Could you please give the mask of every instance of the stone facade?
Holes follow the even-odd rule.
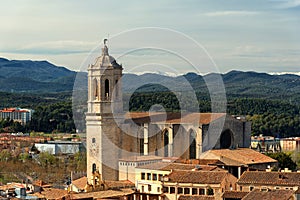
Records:
[[[122,106],[122,93],[121,88],[122,66],[118,64],[114,58],[108,54],[108,49],[105,43],[102,51],[102,55],[97,58],[95,64],[88,66],[88,111],[86,115],[87,135],[87,178],[90,183],[93,172],[98,171],[104,180],[118,180],[118,163],[119,159],[131,156],[142,156],[178,157],[185,159],[196,159],[200,158],[201,153],[210,149],[248,147],[250,146],[250,123],[235,118],[224,113],[182,113],[136,112],[124,113]]]

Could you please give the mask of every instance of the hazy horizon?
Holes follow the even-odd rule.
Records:
[[[156,71],[149,66],[156,64],[167,73],[181,74],[191,71],[197,66],[196,72],[206,74],[212,72],[219,72],[224,73],[232,70],[265,72],[270,73],[294,73],[299,74],[300,52],[300,11],[300,0],[255,0],[251,1],[229,0],[224,3],[215,0],[163,1],[153,1],[149,2],[143,1],[98,1],[94,0],[84,1],[45,1],[31,0],[24,2],[20,0],[13,1],[3,0],[1,3],[4,8],[0,15],[1,31],[0,56],[12,60],[46,60],[56,65],[77,71],[93,60],[96,54],[101,54],[100,47],[104,38],[109,38],[110,54],[116,58],[118,62],[123,64],[125,72],[139,73],[143,71]],[[88,56],[92,53],[92,59]]]

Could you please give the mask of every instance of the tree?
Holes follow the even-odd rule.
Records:
[[[265,154],[268,156],[278,161],[279,163],[279,168],[282,169],[287,168],[293,171],[295,171],[297,166],[295,162],[293,161],[290,153],[279,152],[277,153],[271,153]]]
[[[0,151],[0,161],[6,161],[12,158],[12,157],[11,153],[7,150],[4,150]]]
[[[39,155],[39,160],[42,166],[45,167],[46,167],[57,164],[57,161],[55,156],[47,152],[41,152]]]
[[[19,155],[19,159],[23,161],[23,162],[27,162],[25,161],[29,160],[30,156],[29,154],[25,152],[26,153],[22,153]]]

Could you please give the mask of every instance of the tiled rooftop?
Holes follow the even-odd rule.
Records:
[[[160,162],[156,162],[158,163],[153,163],[137,167],[138,168],[142,169],[157,170],[167,171],[176,170],[192,170],[196,168],[196,167],[200,167],[199,168],[198,170],[205,171],[211,171],[219,169],[221,170],[223,170],[215,166],[202,165],[186,164],[178,163]]]
[[[168,177],[169,178],[168,182],[188,183],[192,183],[209,184],[217,184],[221,183],[224,179],[229,173],[227,172],[221,171],[223,172],[215,171],[179,171],[175,170],[169,174]]]
[[[129,195],[134,193],[134,190],[130,189],[122,189],[118,190],[110,190],[94,192],[84,193],[74,194],[70,194],[70,198],[73,199],[84,199],[88,198],[99,199],[109,198],[118,197],[126,195]]]
[[[60,189],[52,188],[45,188],[47,189],[43,189],[45,190],[39,193],[35,193],[31,195],[33,196],[37,196],[38,198],[53,199],[62,199],[64,197],[68,196],[68,192],[69,191]]]
[[[153,122],[157,122],[157,123],[166,121],[166,123],[177,124],[187,123],[191,123],[208,124],[217,119],[226,116],[226,113],[174,113],[166,113],[168,114],[161,112],[131,112],[126,114],[126,118],[129,119],[131,118],[135,123],[147,123],[151,121]]]
[[[239,148],[237,149],[216,149],[205,152],[201,155],[201,159],[219,159],[219,160],[227,165],[247,165],[263,163],[272,163],[277,162],[277,161],[267,156],[249,148]]]
[[[249,192],[237,191],[225,191],[222,196],[224,198],[236,199],[240,199],[247,195]]]
[[[128,180],[120,180],[118,181],[105,181],[105,185],[110,189],[115,188],[132,188],[136,185],[135,184]]]
[[[294,191],[290,190],[279,190],[265,191],[261,191],[257,189],[252,191],[243,198],[241,199],[244,200],[251,200],[255,199],[260,200],[290,200],[291,197],[294,193]]]
[[[297,185],[300,186],[300,173],[294,172],[273,172],[255,171],[245,171],[240,178],[237,183],[240,184],[255,184],[274,185],[282,185],[293,186]]]
[[[79,189],[84,190],[85,187],[87,183],[87,177],[83,176],[85,177],[82,177],[78,179],[72,181],[72,184],[78,188]]]
[[[146,156],[133,156],[119,159],[119,161],[134,162],[146,161],[150,160],[148,161],[153,160],[161,160],[164,158],[157,156],[148,155]]]
[[[178,199],[179,200],[213,200],[215,199],[214,196],[197,195],[192,195],[194,196],[188,195],[180,195]]]

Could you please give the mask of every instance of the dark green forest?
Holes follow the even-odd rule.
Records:
[[[46,94],[40,95],[34,94],[0,93],[0,96],[2,104],[10,107],[17,106],[31,108],[35,110],[32,121],[23,128],[19,123],[15,123],[10,120],[3,119],[0,123],[0,131],[4,132],[9,130],[19,132],[17,131],[54,132],[75,132],[75,127],[73,119],[71,93]],[[248,120],[252,122],[252,134],[255,135],[261,134],[279,137],[300,136],[300,119],[299,115],[300,111],[299,105],[292,104],[288,101],[257,98],[236,98],[227,97],[227,112],[233,115],[242,115],[246,116]],[[128,107],[130,111],[148,111],[153,105],[158,104],[162,106],[167,112],[191,111],[206,112],[211,112],[211,106],[209,96],[204,93],[196,93],[199,108],[189,95],[183,95],[180,93],[175,94],[172,92],[165,91],[163,92],[136,92],[132,95],[124,94],[124,108]]]
[[[299,117],[300,109],[300,77],[295,75],[271,75],[264,73],[232,71],[221,75],[223,79],[226,90],[227,102],[216,102],[221,105],[226,103],[227,107],[221,111],[234,115],[241,115],[246,116],[248,120],[252,122],[252,135],[263,134],[277,137],[300,136],[300,121]],[[72,91],[74,83],[74,72],[69,71],[65,69],[56,67],[44,62],[36,64],[50,67],[48,77],[41,78],[38,74],[45,76],[40,73],[40,68],[28,68],[33,62],[25,62],[21,68],[20,76],[31,70],[36,70],[35,81],[42,81],[46,80],[49,82],[65,84],[63,88],[60,84],[55,86],[62,87],[57,91],[67,91],[65,92],[59,92],[51,90],[47,87],[38,88],[43,92],[37,92],[33,93],[32,90],[16,90],[23,85],[19,82],[15,83],[19,85],[11,92],[0,92],[0,109],[8,107],[18,107],[34,109],[35,111],[32,117],[32,121],[23,128],[20,124],[14,123],[9,119],[2,119],[0,126],[0,132],[11,131],[62,132],[74,132],[76,128],[74,124],[73,115],[76,117],[76,123],[79,129],[83,131],[85,126],[84,119],[84,114],[86,111],[86,97],[87,91],[85,90],[87,81],[85,73],[77,74],[83,77],[76,82],[80,87],[75,87],[80,91],[77,95],[73,96],[73,100],[76,99],[76,113],[72,112]],[[154,74],[135,75],[131,74],[124,74],[123,80],[123,100],[125,110],[134,111],[147,111],[151,109],[156,111],[177,112],[181,111],[196,112],[217,112],[211,108],[211,101],[209,93],[204,80],[206,78],[214,79],[215,74],[210,74],[203,76],[191,73],[185,75],[176,77],[170,77]],[[148,82],[154,82],[157,84],[146,84],[139,88],[132,94],[130,92],[135,82],[139,83]],[[162,85],[172,85],[176,90],[174,92]],[[1,71],[7,73],[11,69],[7,67]],[[68,81],[61,81],[67,77],[73,77]],[[6,60],[2,60],[5,63],[10,62]],[[189,82],[191,87],[186,87]],[[15,62],[10,63],[15,66]]]

